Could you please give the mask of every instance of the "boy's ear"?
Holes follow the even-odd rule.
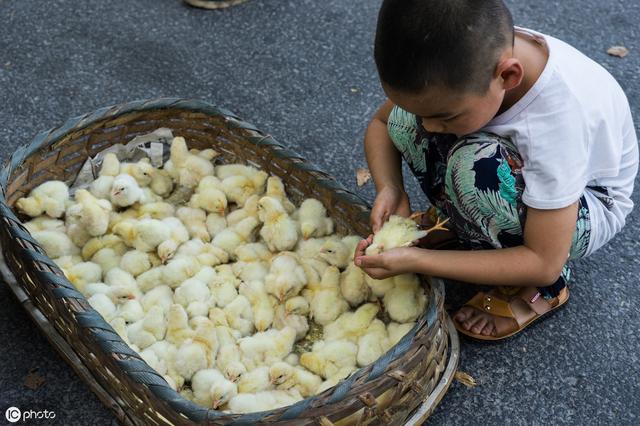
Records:
[[[495,77],[501,79],[502,85],[504,90],[510,90],[520,85],[524,77],[524,70],[522,64],[518,59],[512,57],[504,59],[497,65]]]

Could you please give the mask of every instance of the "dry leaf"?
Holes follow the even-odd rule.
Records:
[[[477,384],[477,383],[473,377],[466,373],[459,371],[458,370],[455,374],[455,379],[464,385],[468,388],[472,388],[478,385]]]
[[[360,168],[356,170],[357,185],[360,187],[366,184],[371,178],[371,174],[369,170],[364,168]]]
[[[354,87],[349,90],[353,93],[358,93],[359,91],[359,89]]]
[[[32,390],[36,390],[44,384],[45,378],[38,373],[38,368],[32,368],[28,373],[24,381],[24,386]]]
[[[618,57],[623,58],[628,55],[629,51],[626,47],[622,46],[612,46],[606,51],[609,55]]]

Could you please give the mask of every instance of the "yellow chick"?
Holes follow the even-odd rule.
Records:
[[[125,288],[133,297],[131,298],[142,298],[142,293],[138,287],[135,279],[132,275],[118,267],[116,267],[111,269],[104,274],[104,282],[108,285],[112,287],[118,287]]]
[[[206,221],[207,215],[205,211],[201,209],[197,209],[189,207],[180,207],[176,212],[177,218],[181,220],[188,230],[191,238],[197,238],[205,242],[211,242],[211,237],[206,226]]]
[[[107,322],[114,318],[117,312],[116,306],[112,300],[105,294],[101,293],[93,295],[87,299],[88,302],[94,310],[95,309]]]
[[[304,338],[308,332],[309,328],[308,320],[306,316],[287,312],[285,305],[280,304],[275,307],[275,312],[273,322],[273,327],[280,330],[288,326],[292,328],[296,331],[296,341]],[[306,302],[306,299],[302,298]],[[308,302],[307,307],[308,309]]]
[[[102,164],[100,169],[99,176],[109,176],[114,177],[120,174],[120,162],[117,157],[114,153],[108,153],[103,156]]]
[[[144,218],[144,217],[161,220],[175,216],[175,208],[172,204],[165,202],[158,202],[148,203],[140,206],[137,211],[138,211],[139,218]]]
[[[229,401],[228,406],[229,410],[233,413],[246,413],[272,410],[294,404],[303,399],[301,395],[294,391],[273,390],[271,391],[265,391],[254,394],[248,393],[241,393],[237,395]]]
[[[195,208],[202,209],[209,213],[215,213],[224,217],[227,207],[227,198],[225,194],[222,190],[222,182],[214,176],[205,176],[199,183],[195,192],[191,197],[189,204],[190,207]]]
[[[215,213],[209,213],[206,218],[205,225],[209,234],[213,238],[224,230],[228,226],[226,217],[223,215]]]
[[[97,198],[99,199],[110,200],[110,195],[114,180],[114,176],[100,176],[90,183],[89,192]]]
[[[136,279],[139,289],[144,292],[147,292],[156,287],[163,284],[163,266],[156,266],[138,275]]]
[[[352,263],[351,262],[341,274],[340,279],[340,287],[341,293],[345,300],[353,307],[359,306],[360,305],[371,298],[371,289],[365,279],[366,275],[363,270]]]
[[[72,255],[80,255],[80,250],[66,234],[56,231],[36,231],[31,234],[34,238],[50,258],[57,258]]]
[[[358,366],[363,367],[374,362],[384,354],[388,347],[388,333],[385,325],[380,319],[374,319],[365,333],[358,340],[358,347],[357,360]]]
[[[201,266],[196,259],[189,257],[179,257],[171,260],[163,269],[163,279],[164,283],[174,289],[188,279],[194,276],[199,271]]]
[[[147,252],[155,251],[160,244],[171,237],[171,231],[164,222],[154,219],[145,218],[137,221],[130,219],[120,222],[113,228],[114,233],[120,236],[126,244],[140,251]]]
[[[343,270],[353,263],[356,247],[362,239],[359,236],[352,235],[341,238],[329,238],[325,241],[320,250],[319,257],[326,261],[326,262]]]
[[[396,215],[392,215],[389,219],[374,236],[373,242],[365,251],[366,255],[374,255],[394,248],[410,246],[411,244],[427,235],[429,231],[420,230],[415,222],[411,219]]]
[[[238,391],[241,393],[253,393],[273,389],[274,386],[270,379],[268,366],[261,366],[247,372],[248,373],[243,374],[238,383]]]
[[[266,195],[277,199],[284,207],[288,214],[292,214],[295,210],[295,206],[287,197],[284,184],[280,178],[276,176],[270,176],[267,180]]]
[[[233,226],[245,219],[249,217],[253,217],[257,220],[259,219],[258,210],[258,202],[262,197],[258,195],[254,195],[249,197],[243,206],[232,211],[226,216],[226,222],[228,226]]]
[[[110,213],[112,209],[111,203],[107,200],[102,199],[98,199],[92,195],[89,191],[80,189],[75,194],[75,199],[82,207],[79,218],[81,225],[85,227],[88,233],[93,237],[103,235],[106,233],[109,226],[110,217]]]
[[[383,300],[386,311],[392,320],[400,323],[413,322],[423,313],[426,307],[427,298],[420,284],[419,278],[414,274],[404,274],[394,278],[395,287],[388,291],[385,295]]]
[[[260,231],[260,235],[264,240],[271,251],[285,251],[293,249],[296,245],[298,240],[298,232],[296,223],[287,213],[283,206],[277,199],[270,197],[264,197],[259,200],[258,206],[259,218],[264,224]]]
[[[68,207],[65,213],[65,221],[66,233],[76,246],[83,247],[92,237],[89,233],[86,227],[82,222],[82,212],[83,208],[80,203],[69,202]]]
[[[177,351],[174,363],[175,371],[187,381],[190,381],[194,374],[198,371],[213,366],[218,348],[217,337],[213,323],[209,322],[200,324],[195,331],[194,337],[184,341]]]
[[[194,395],[194,402],[206,407],[210,407],[215,409],[227,403],[229,400],[237,395],[237,386],[225,378],[221,372],[215,369],[203,369],[194,374],[191,381],[191,385]]]
[[[385,278],[380,280],[372,278],[369,275],[365,274],[364,279],[366,283],[371,290],[372,295],[378,298],[383,298],[387,292],[391,290],[395,285],[394,281],[394,277]]]
[[[124,162],[120,164],[119,174],[127,174],[133,177],[136,181],[140,187],[146,187],[150,185],[152,181],[152,178],[156,169],[151,165],[149,158],[144,158],[134,163]]]
[[[97,251],[89,260],[97,264],[102,268],[103,274],[105,274],[112,269],[119,267],[121,262],[122,256],[118,255],[113,249],[109,248],[104,248]]]
[[[240,332],[244,336],[248,336],[252,334],[254,330],[253,312],[249,301],[244,295],[238,295],[233,301],[223,308],[229,326]]]
[[[252,217],[247,217],[236,224],[225,229],[215,236],[212,242],[213,245],[224,250],[233,258],[236,249],[241,245],[251,242],[255,230],[259,223],[257,219]]]
[[[241,283],[239,287],[239,293],[245,296],[252,306],[254,323],[256,330],[261,331],[267,330],[271,325],[275,315],[273,307],[266,291],[264,285],[261,281],[254,281]]]
[[[238,170],[242,173],[238,174],[228,175],[228,167],[234,167],[234,165],[222,165],[217,168],[217,172],[218,178],[222,179],[222,188],[228,200],[242,207],[251,196],[263,194],[268,176],[266,172],[258,170],[250,166],[242,166]]]
[[[265,278],[265,288],[267,292],[275,296],[281,302],[290,297],[298,295],[307,282],[307,279],[303,269],[297,261],[295,254],[285,252],[278,255],[272,259],[269,273]]]
[[[141,200],[144,196],[144,192],[133,177],[127,174],[120,174],[114,178],[110,194],[110,200],[112,204],[121,207],[128,207]]]
[[[57,258],[52,259],[60,269],[69,270],[75,265],[79,263],[83,262],[82,257],[77,255],[72,255],[70,256],[64,256]]]
[[[175,289],[174,296],[174,301],[185,308],[190,317],[203,316],[207,316],[209,311],[209,299],[211,295],[210,291],[207,285],[201,281],[194,278],[190,278],[185,281]]]
[[[281,330],[270,329],[263,332],[258,332],[251,336],[242,338],[237,341],[241,351],[243,364],[250,370],[263,365],[271,365],[273,362],[280,361],[291,352],[295,341],[296,333],[294,329],[290,327],[286,327]]]
[[[195,334],[194,330],[189,326],[188,319],[188,315],[182,305],[176,303],[171,305],[167,315],[167,327],[165,340],[170,343],[179,347],[183,343],[187,340],[193,338]]]
[[[162,219],[162,223],[166,225],[170,232],[170,238],[158,245],[157,253],[162,263],[166,263],[168,260],[172,259],[181,245],[189,240],[190,234],[188,230],[184,225],[181,220],[175,217],[169,217]]]
[[[98,264],[91,262],[84,262],[73,265],[70,269],[65,271],[65,274],[68,280],[82,293],[86,284],[91,283],[100,282],[102,278],[102,269]]]
[[[151,182],[149,186],[152,191],[156,194],[162,197],[168,197],[172,192],[174,188],[174,184],[173,180],[167,171],[162,169],[154,169],[152,176]]]
[[[347,340],[337,340],[328,342],[322,341],[315,342],[311,352],[303,353],[300,358],[300,364],[312,372],[326,379],[335,375],[343,369],[347,367],[351,368],[355,366],[358,349],[357,345]]]
[[[311,198],[303,201],[297,213],[297,219],[299,222],[301,235],[305,240],[313,237],[322,237],[333,233],[334,225],[333,220],[328,217],[326,209],[320,201],[316,199]]]
[[[380,309],[378,304],[368,303],[361,306],[354,312],[345,312],[333,322],[324,326],[324,338],[326,341],[341,340],[348,340],[356,344],[358,340],[366,332],[371,323],[378,313]]]
[[[170,152],[170,156],[171,166],[168,170],[169,172],[179,185],[185,186],[191,188],[195,188],[202,179],[206,176],[210,176],[214,174],[214,167],[211,161],[194,154],[190,153],[187,147],[184,137],[175,137],[172,142]],[[167,164],[164,168],[167,169]]]
[[[87,260],[92,258],[98,251],[104,248],[108,248],[113,249],[116,254],[120,256],[124,255],[129,249],[119,236],[112,234],[107,234],[102,236],[91,238],[82,248],[82,257]]]
[[[66,232],[66,227],[64,221],[56,219],[53,219],[45,215],[39,216],[25,223],[24,222],[24,227],[31,233],[38,231],[49,231]]]
[[[45,214],[52,218],[60,218],[65,212],[66,208],[66,204],[69,200],[69,188],[63,181],[46,181],[32,190],[28,197],[18,199],[15,205],[19,211],[31,217],[36,217]]]
[[[128,326],[128,337],[131,343],[137,345],[140,349],[144,349],[156,342],[156,341],[163,340],[166,332],[166,325],[163,310],[158,306],[153,306],[146,314],[144,318]]]
[[[168,312],[170,308],[173,303],[173,291],[168,286],[162,285],[154,288],[145,293],[141,300],[141,303],[146,313],[154,306],[158,306],[162,308],[163,312]]]
[[[147,271],[152,267],[150,258],[148,253],[136,250],[131,250],[124,254],[121,259],[120,264],[120,268],[125,271],[129,273],[134,277],[137,277],[141,274]]]
[[[292,366],[285,362],[275,362],[269,369],[269,375],[271,383],[275,384],[277,389],[286,390],[294,388],[304,397],[314,395],[323,381],[320,377],[302,368],[297,368]]]
[[[344,312],[348,311],[349,307],[348,303],[341,296],[339,280],[340,280],[340,272],[338,268],[334,266],[330,266],[326,270],[322,277],[320,285],[320,289],[316,291],[310,304],[311,316],[315,322],[321,325],[326,325],[333,321]]]
[[[387,330],[389,338],[387,344],[387,350],[394,346],[415,326],[415,322],[405,323],[401,324],[392,322],[387,325]]]
[[[185,256],[194,257],[201,265],[210,267],[219,265],[229,261],[229,257],[226,251],[209,243],[205,243],[198,239],[193,239],[182,244],[178,250],[175,256]]]

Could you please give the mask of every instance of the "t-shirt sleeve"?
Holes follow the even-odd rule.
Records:
[[[582,110],[578,104],[568,99],[565,105],[559,110],[552,107],[553,113],[539,115],[535,117],[530,117],[528,125],[529,148],[522,171],[525,184],[525,188],[522,198],[524,204],[532,208],[545,209],[554,209],[566,207],[577,201],[584,192],[587,182],[587,172],[589,149],[589,134]]]

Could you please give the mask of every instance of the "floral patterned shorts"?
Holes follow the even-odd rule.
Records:
[[[523,244],[523,232],[527,209],[522,200],[525,184],[522,174],[523,161],[512,140],[488,133],[475,133],[459,139],[454,135],[429,133],[425,130],[417,117],[395,106],[391,113],[388,122],[389,135],[417,179],[423,191],[441,216],[449,218],[462,246],[469,249],[485,249],[513,247]],[[584,194],[579,201],[578,215],[569,258],[574,259],[583,257],[587,250],[590,236],[590,223],[588,206]],[[540,291],[545,298],[555,297],[570,279],[570,268],[566,264],[558,281],[550,287],[541,287]]]

